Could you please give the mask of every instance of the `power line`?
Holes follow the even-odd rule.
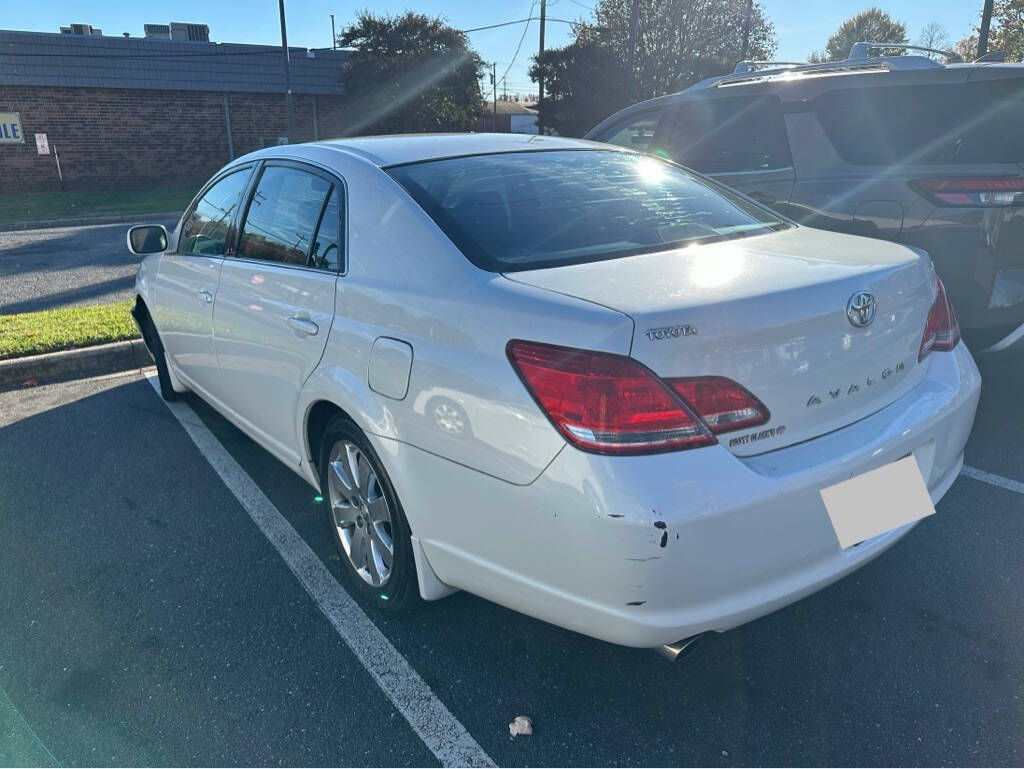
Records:
[[[464,33],[469,33],[501,27],[510,26],[516,24],[525,23],[532,21],[532,17],[494,24],[481,27],[457,30]],[[574,25],[588,24],[585,21],[547,17],[546,21]],[[598,30],[623,32],[628,30],[619,28],[605,27],[590,24],[586,25]]]
[[[514,64],[517,58],[524,40],[529,28],[532,17],[533,10],[539,0],[533,0],[530,7],[529,15],[511,62],[508,65],[502,77],[506,76]]]

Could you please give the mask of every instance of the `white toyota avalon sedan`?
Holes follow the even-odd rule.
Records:
[[[130,230],[129,247],[142,255],[134,316],[155,359],[164,398],[193,391],[320,491],[325,517],[353,587],[381,608],[398,609],[417,598],[438,599],[460,588],[546,621],[615,643],[681,653],[700,633],[730,629],[820,589],[880,554],[929,513],[957,477],[979,397],[980,374],[960,338],[956,318],[926,254],[895,244],[799,227],[751,201],[681,167],[611,146],[557,138],[483,134],[352,139],[264,149],[228,164],[201,190],[172,234],[155,225]]]

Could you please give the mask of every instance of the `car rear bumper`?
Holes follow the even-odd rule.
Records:
[[[534,483],[518,487],[391,440],[374,439],[394,478],[413,529],[434,572],[444,582],[541,619],[606,641],[637,647],[653,647],[705,631],[723,631],[773,611],[831,583],[885,551],[914,525],[903,526],[845,550],[841,549],[820,496],[820,489],[913,453],[916,457],[934,502],[941,498],[959,474],[980,391],[980,374],[963,344],[953,352],[931,354],[928,375],[914,390],[870,417],[819,438],[754,457],[737,458],[720,445],[686,452],[636,457],[606,457],[565,448]]]

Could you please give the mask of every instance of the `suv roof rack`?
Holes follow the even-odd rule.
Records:
[[[715,77],[697,84],[691,88],[703,88],[713,86],[725,86],[779,79],[799,75],[835,74],[862,71],[886,71],[891,68],[886,61],[872,60],[826,62],[811,64],[788,64],[760,70],[750,68],[742,69],[738,66],[733,74]]]
[[[902,44],[879,42],[857,42],[851,48],[847,60],[861,60],[870,58],[870,50],[891,49],[921,51],[941,55],[950,63],[963,63],[962,57],[955,52],[909,44]]]
[[[738,62],[733,72],[735,74],[752,72],[757,69],[766,68],[787,68],[792,67],[805,66],[807,62],[771,61],[758,61],[747,60]]]
[[[871,50],[895,49],[920,51],[942,55],[953,64],[963,61],[956,53],[912,45],[871,42],[858,42],[853,45],[847,59],[838,61],[807,63],[768,61],[740,61],[731,74],[711,77],[692,86],[685,90],[698,90],[712,87],[727,86],[804,76],[839,74],[850,74],[858,72],[882,72],[892,70],[906,70],[939,68],[944,66],[928,56],[918,55],[871,56]]]

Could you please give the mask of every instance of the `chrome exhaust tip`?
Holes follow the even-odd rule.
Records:
[[[674,662],[693,653],[704,639],[706,633],[701,633],[672,643],[664,644],[656,649],[657,652],[669,660]]]

